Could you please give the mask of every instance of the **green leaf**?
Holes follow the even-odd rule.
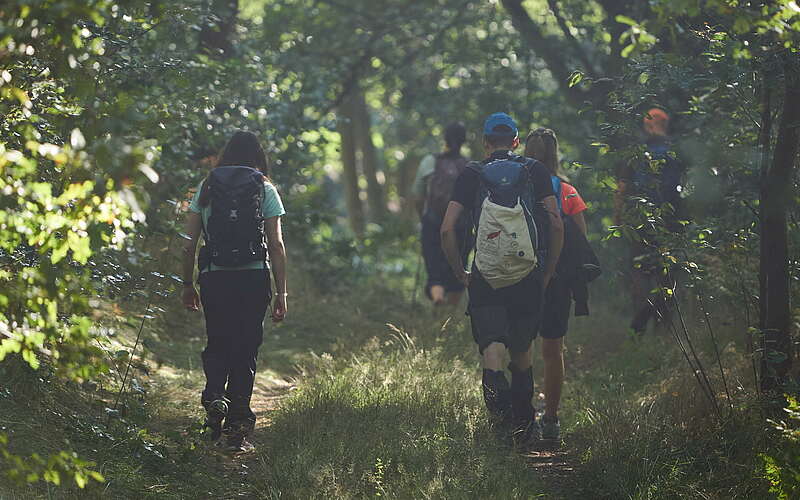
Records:
[[[632,52],[635,48],[635,44],[629,44],[621,50],[620,55],[624,58],[628,58]]]
[[[639,23],[633,19],[627,16],[623,15],[618,15],[614,18],[618,23],[625,24],[631,26],[637,26]]]
[[[68,233],[67,238],[69,246],[73,253],[73,258],[81,264],[85,264],[88,259],[93,254],[90,246],[91,240],[87,237],[83,237],[72,231]]]
[[[39,361],[35,354],[32,350],[23,348],[21,352],[22,357],[28,364],[33,370],[37,370],[40,365]]]
[[[572,74],[571,74],[568,80],[568,87],[571,88],[580,83],[584,78],[584,74],[580,71],[575,70]]]
[[[61,242],[53,251],[51,255],[51,260],[52,264],[56,264],[62,260],[67,254],[69,247],[65,242]]]

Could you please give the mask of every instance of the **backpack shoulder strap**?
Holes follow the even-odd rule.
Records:
[[[466,164],[466,168],[472,170],[477,173],[479,174],[481,173],[483,168],[487,163],[486,161],[470,161]]]
[[[561,179],[557,176],[551,175],[552,184],[556,197],[557,205],[560,215],[564,215],[562,204],[562,183]]]

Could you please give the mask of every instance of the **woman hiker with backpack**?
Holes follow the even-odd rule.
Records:
[[[542,339],[542,352],[544,367],[545,414],[542,418],[542,438],[550,440],[560,439],[560,425],[558,414],[562,387],[564,379],[563,338],[566,334],[573,295],[566,277],[560,275],[560,265],[557,274],[550,282],[545,293],[542,319],[539,329]],[[573,223],[585,237],[587,228],[583,212],[587,207],[583,200],[575,188],[564,181],[559,172],[559,158],[557,137],[551,129],[539,128],[529,133],[526,139],[525,156],[539,161],[545,165],[550,174],[558,205],[565,227],[565,239],[559,266],[567,255],[571,241],[567,236],[569,223]]]
[[[445,151],[437,155],[428,154],[421,162],[417,172],[413,187],[417,210],[421,221],[421,235],[422,251],[428,277],[425,287],[426,296],[437,306],[446,302],[452,305],[459,303],[464,290],[464,285],[460,283],[453,273],[442,250],[440,235],[440,228],[456,179],[466,167],[467,160],[459,153],[466,138],[466,131],[462,123],[452,123],[446,127],[444,134]],[[463,218],[458,223],[459,242],[462,258],[466,263],[465,240],[468,222]]]
[[[280,217],[286,213],[276,189],[269,179],[267,159],[257,137],[251,132],[237,131],[231,138],[220,155],[217,165],[200,185],[190,204],[186,224],[187,242],[184,248],[182,301],[187,310],[198,311],[201,302],[206,322],[207,344],[201,355],[207,382],[200,401],[207,412],[205,426],[215,443],[225,434],[225,446],[228,451],[240,452],[253,450],[248,438],[254,429],[256,418],[250,406],[256,370],[257,353],[263,337],[263,321],[273,296],[270,275],[271,267],[276,295],[272,307],[272,320],[277,323],[283,320],[287,311],[286,253],[281,231]],[[196,250],[201,233],[205,241],[198,258],[200,295],[195,289],[194,278]]]

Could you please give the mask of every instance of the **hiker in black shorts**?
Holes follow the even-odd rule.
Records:
[[[468,307],[474,338],[482,355],[483,367],[482,388],[487,409],[495,423],[512,425],[512,435],[517,444],[524,446],[541,437],[541,430],[536,420],[532,400],[534,387],[531,360],[531,347],[540,321],[543,293],[554,273],[563,241],[563,229],[548,169],[538,161],[514,155],[512,151],[519,145],[518,130],[514,120],[504,112],[490,115],[484,125],[484,146],[488,156],[481,164],[471,164],[458,178],[441,228],[443,248],[450,264],[459,280],[468,287],[469,302]],[[476,255],[471,272],[466,271],[460,258],[456,230],[457,222],[464,211],[472,212],[476,233]],[[506,350],[510,353],[511,384],[506,379],[503,363]],[[494,231],[489,223],[503,219],[501,230]],[[530,255],[531,245],[538,256]]]
[[[201,301],[206,322],[207,344],[201,355],[207,382],[201,396],[201,402],[207,413],[205,425],[215,442],[226,432],[225,447],[232,452],[250,451],[253,447],[247,439],[254,429],[256,418],[250,407],[258,351],[263,335],[263,321],[272,297],[270,266],[274,280],[276,295],[272,308],[273,323],[284,320],[287,308],[286,252],[282,238],[280,218],[285,212],[276,189],[269,179],[267,160],[256,136],[250,132],[240,131],[235,133],[223,150],[216,166],[199,187],[189,207],[186,232],[189,238],[184,248],[182,301],[187,310],[198,311]],[[205,241],[198,260],[200,293],[199,297],[194,284],[195,256],[201,232]]]
[[[447,303],[453,305],[459,303],[465,286],[456,278],[442,250],[440,235],[440,227],[451,196],[455,180],[465,168],[467,160],[459,153],[466,138],[466,131],[462,123],[454,123],[447,126],[444,133],[445,148],[443,152],[437,155],[427,155],[421,162],[416,175],[413,188],[417,209],[421,222],[421,234],[422,252],[427,273],[426,296],[436,305]],[[458,222],[459,247],[462,252],[462,258],[466,264],[465,238],[469,221],[463,216]]]
[[[548,169],[557,198],[557,203],[565,228],[565,236],[564,247],[559,260],[558,273],[550,282],[545,293],[543,315],[539,331],[542,338],[542,355],[544,366],[544,377],[545,411],[541,420],[543,440],[556,440],[560,439],[560,424],[558,413],[564,377],[563,339],[567,332],[573,297],[576,297],[576,315],[588,314],[588,303],[580,303],[580,294],[573,288],[577,279],[570,279],[571,272],[563,272],[564,261],[571,253],[571,245],[578,244],[569,237],[575,235],[570,230],[580,232],[585,239],[587,229],[584,213],[587,207],[577,190],[563,179],[559,166],[558,140],[553,130],[545,128],[537,128],[526,137],[525,156],[541,161]],[[578,283],[585,291],[584,300],[588,301],[588,292],[585,287],[586,282]]]

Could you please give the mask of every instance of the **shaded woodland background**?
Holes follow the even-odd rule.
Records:
[[[601,486],[606,496],[643,498],[795,496],[800,490],[800,451],[794,361],[798,322],[798,149],[800,142],[800,8],[795,1],[681,0],[457,0],[192,0],[184,2],[89,0],[9,1],[0,6],[0,381],[0,462],[9,487],[40,496],[55,485],[99,492],[118,477],[98,467],[91,443],[51,442],[38,448],[14,437],[38,417],[20,411],[81,391],[100,405],[62,425],[85,425],[99,442],[115,433],[116,395],[126,380],[123,408],[149,401],[121,372],[132,358],[137,384],[150,372],[173,358],[157,340],[143,347],[134,341],[137,330],[177,331],[176,264],[167,258],[178,244],[181,212],[187,195],[213,165],[215,155],[235,128],[257,131],[268,148],[275,180],[287,206],[286,233],[299,290],[297,320],[305,342],[298,352],[325,352],[332,331],[360,346],[386,322],[420,334],[417,346],[362,355],[378,364],[382,356],[418,370],[414,349],[428,348],[436,369],[471,360],[466,332],[456,347],[423,337],[440,326],[415,307],[419,242],[410,187],[421,158],[440,149],[443,126],[458,119],[468,126],[467,156],[482,156],[480,124],[489,112],[510,112],[523,130],[547,125],[560,135],[563,168],[589,204],[590,235],[607,272],[594,289],[594,323],[579,323],[577,340],[594,360],[574,368],[585,385],[575,389],[574,463],[589,475],[621,478]],[[642,202],[639,224],[615,227],[612,215],[616,168],[644,156],[641,116],[652,106],[664,107],[672,116],[672,136],[680,159],[688,165],[683,232],[666,232],[659,208]],[[678,319],[636,347],[626,340],[626,244],[642,226],[659,235],[661,261],[681,269]],[[380,384],[377,374],[353,375],[349,357],[328,362],[302,355],[301,392],[303,398],[346,373]],[[147,448],[147,412],[129,416],[124,434]],[[611,471],[605,465],[632,455],[665,466]],[[310,494],[275,475],[274,483],[256,496]],[[328,325],[319,317],[350,309],[361,319]],[[670,425],[657,432],[640,423],[656,416]],[[331,495],[370,495],[356,483]],[[471,391],[470,369],[454,375]],[[278,411],[290,413],[313,399],[299,400]],[[619,378],[586,383],[596,373]],[[667,413],[636,413],[649,405]],[[419,494],[399,487],[391,496]],[[477,494],[466,486],[451,495]],[[683,482],[697,489],[670,489]]]

